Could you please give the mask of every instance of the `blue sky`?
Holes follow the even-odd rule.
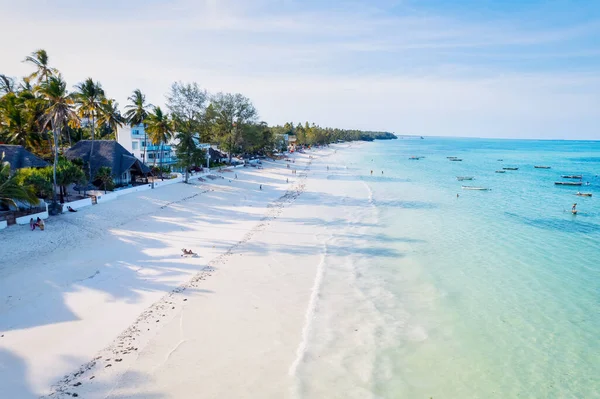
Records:
[[[152,103],[160,105],[172,80],[195,81],[210,91],[239,91],[254,100],[263,120],[272,123],[309,120],[325,126],[392,131],[401,134],[529,138],[600,139],[600,3],[596,1],[444,1],[430,0],[412,1],[378,0],[366,2],[356,1],[245,0],[105,1],[32,0],[19,2],[0,0],[4,15],[1,30],[16,39],[0,41],[0,72],[18,77],[29,72],[28,66],[20,62],[28,53],[40,47],[48,50],[53,65],[59,68],[72,85],[90,76],[101,81],[108,94],[124,105],[131,90],[141,88]]]

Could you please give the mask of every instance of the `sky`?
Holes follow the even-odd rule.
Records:
[[[401,134],[444,136],[566,139],[600,139],[600,1],[480,0],[373,0],[369,1],[313,0],[85,0],[0,0],[0,34],[0,73],[18,77],[31,73],[32,68],[21,61],[32,51],[42,48],[48,52],[51,65],[59,69],[71,87],[89,77],[101,82],[108,96],[116,99],[122,108],[133,89],[140,88],[153,105],[164,105],[165,95],[173,81],[196,82],[210,92],[239,92],[252,99],[262,119],[270,124],[311,121],[322,126],[389,131]]]

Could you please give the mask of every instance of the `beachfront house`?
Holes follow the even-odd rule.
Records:
[[[166,143],[162,146],[152,144],[148,137],[143,124],[133,126],[126,125],[118,127],[117,135],[119,144],[123,146],[128,151],[147,165],[160,165],[162,160],[162,166],[173,166],[177,163],[177,159],[175,153],[174,143]]]
[[[93,152],[91,156],[92,175],[102,167],[110,167],[115,185],[122,186],[144,181],[150,173],[150,168],[142,163],[139,159],[117,142],[112,140],[95,140],[93,143]],[[82,140],[65,152],[64,155],[67,159],[72,160],[81,159],[86,164],[88,164],[92,147],[92,140]]]
[[[42,168],[50,165],[45,161],[27,150],[23,146],[17,145],[10,145],[0,144],[0,159],[4,153],[3,161],[10,164],[11,171],[15,171],[22,168]]]

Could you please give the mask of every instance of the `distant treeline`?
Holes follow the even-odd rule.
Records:
[[[294,135],[296,138],[296,143],[300,145],[321,145],[333,143],[340,141],[366,141],[381,140],[398,139],[394,134],[387,132],[364,131],[358,130],[351,130],[335,128],[326,128],[313,124],[307,122],[303,125],[299,123],[295,125],[289,122],[282,126],[281,125],[271,127],[271,131],[275,134],[283,134]]]

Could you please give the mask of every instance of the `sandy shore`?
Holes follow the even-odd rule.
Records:
[[[323,160],[336,155],[333,148],[295,156],[296,175],[282,162],[266,164],[264,169],[242,168],[221,175],[225,178],[187,185],[180,184],[122,197],[115,201],[50,219],[45,232],[29,232],[26,227],[11,227],[0,234],[0,383],[7,398],[26,398],[43,396],[97,398],[154,398],[291,397],[295,390],[294,370],[303,355],[307,316],[323,264],[328,240],[327,221],[343,218],[343,210],[319,204],[319,193],[340,190],[322,178],[326,174]],[[192,248],[200,257],[181,258],[181,248]]]

